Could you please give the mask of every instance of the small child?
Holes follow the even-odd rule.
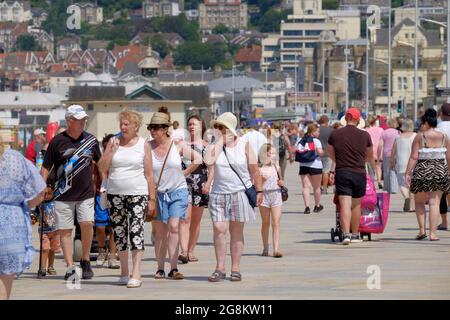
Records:
[[[51,187],[47,187],[45,194],[45,199],[39,206],[39,210],[42,217],[42,224],[39,229],[39,236],[42,232],[42,243],[41,268],[38,272],[38,276],[41,277],[46,276],[47,272],[50,275],[56,275],[56,271],[54,265],[55,253],[61,252],[60,241],[60,237],[56,229],[56,214],[54,202],[52,200],[52,191]],[[48,269],[46,269],[47,261],[48,259]]]
[[[94,168],[94,179],[96,188],[95,203],[95,216],[96,238],[98,242],[99,252],[97,258],[96,265],[102,267],[106,262],[109,269],[119,269],[120,266],[116,258],[116,248],[114,238],[114,233],[110,224],[109,209],[105,207],[102,200],[102,196],[105,196],[106,189],[104,186],[107,180],[107,177],[101,177],[95,165]],[[103,150],[105,149],[110,139],[115,136],[112,134],[108,134],[103,138],[102,143]],[[109,234],[109,255],[105,247],[107,234]]]
[[[280,187],[284,185],[284,182],[279,178],[281,175],[280,168],[276,163],[276,151],[271,144],[264,144],[260,150],[259,158],[260,172],[263,182],[263,201],[259,209],[261,215],[262,221],[261,233],[263,242],[263,251],[262,256],[268,256],[269,250],[269,237],[270,219],[272,222],[273,257],[277,258],[281,258],[282,254],[279,249],[280,227],[280,223],[282,207],[282,199]]]

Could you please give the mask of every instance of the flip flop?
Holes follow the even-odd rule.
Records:
[[[155,274],[154,278],[157,279],[165,279],[165,274],[164,270],[158,270]]]
[[[427,236],[426,234],[421,234],[423,235],[417,235],[415,239],[416,240],[422,240],[428,237]]]
[[[198,258],[193,255],[188,255],[188,258],[189,262],[198,262],[199,260]]]
[[[430,238],[430,241],[440,241],[440,239],[438,238]]]

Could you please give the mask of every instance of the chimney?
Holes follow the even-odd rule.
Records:
[[[184,68],[184,73],[187,74],[191,72],[192,72],[192,66],[190,65],[185,65]]]
[[[222,73],[222,69],[220,65],[215,65],[214,70],[214,74],[215,78],[217,78],[221,77]]]

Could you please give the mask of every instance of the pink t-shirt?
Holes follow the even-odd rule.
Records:
[[[390,128],[382,132],[381,138],[383,141],[383,149],[382,154],[383,158],[386,157],[390,157],[393,147],[395,140],[399,135],[399,131],[393,128]]]
[[[373,146],[373,155],[375,160],[379,160],[377,158],[377,151],[381,136],[384,131],[382,128],[374,126],[375,127],[370,127],[365,130],[369,133]]]

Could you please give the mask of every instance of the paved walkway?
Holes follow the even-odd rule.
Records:
[[[290,192],[290,198],[283,208],[281,246],[284,258],[261,257],[262,246],[260,238],[260,218],[245,227],[245,250],[241,265],[243,282],[233,283],[228,280],[221,283],[210,283],[206,280],[215,267],[211,220],[206,211],[203,218],[200,238],[196,254],[200,261],[179,266],[187,279],[180,281],[154,280],[153,275],[156,270],[153,247],[149,245],[150,230],[148,223],[146,232],[147,242],[143,265],[143,286],[138,289],[129,289],[115,285],[120,271],[94,268],[95,276],[92,280],[82,280],[80,290],[69,290],[63,280],[65,268],[61,255],[57,256],[56,265],[58,275],[39,280],[35,277],[38,264],[38,257],[30,271],[23,274],[14,284],[12,299],[182,299],[383,299],[450,299],[450,231],[439,231],[441,241],[435,242],[413,240],[418,231],[415,214],[400,212],[403,203],[400,194],[392,195],[391,210],[387,228],[382,235],[373,235],[371,242],[343,246],[330,242],[330,229],[335,225],[335,210],[331,195],[323,196],[324,211],[318,214],[304,215],[300,213],[304,209],[296,162],[287,169],[287,182]],[[380,289],[367,289],[368,270],[379,270]],[[35,247],[38,248],[38,236],[36,226],[34,230]],[[230,259],[228,255],[227,266],[229,275]]]

